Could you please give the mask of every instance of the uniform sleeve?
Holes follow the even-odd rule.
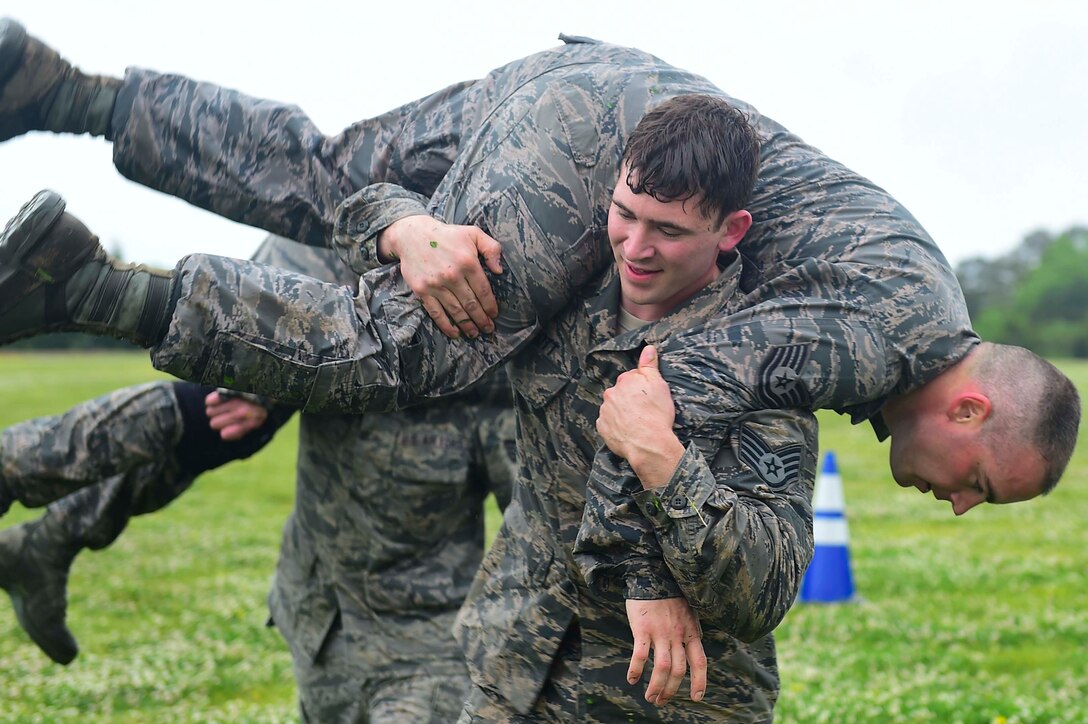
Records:
[[[484,157],[458,157],[458,168],[473,161],[471,172],[454,174],[462,183],[446,179],[428,206],[430,214],[444,221],[477,225],[502,244],[504,274],[489,276],[500,310],[494,334],[450,340],[435,326],[394,267],[385,266],[366,274],[354,299],[341,288],[225,258],[199,255],[182,260],[176,270],[174,314],[166,336],[151,354],[156,367],[182,378],[268,395],[309,412],[332,411],[356,412],[389,410],[461,392],[491,370],[510,359],[612,261],[606,233],[607,197],[615,175],[571,158],[570,145],[552,137],[554,100],[543,96],[514,129],[486,148]],[[416,202],[398,193],[374,218],[392,219]],[[538,127],[547,121],[548,134]]]
[[[377,238],[380,232],[401,218],[428,213],[426,197],[393,184],[379,183],[366,187],[345,200],[337,209],[333,245],[343,262],[358,274],[363,274],[382,265],[378,255]]]
[[[588,484],[586,508],[575,546],[575,557],[591,590],[608,599],[658,599],[684,595],[705,624],[711,622],[743,640],[753,640],[773,630],[793,602],[812,554],[811,498],[817,448],[816,420],[808,411],[770,410],[741,415],[734,425],[711,419],[686,439],[686,451],[669,482],[660,489],[645,491],[626,462],[606,449],[597,454]]]
[[[662,374],[670,386],[676,410],[676,432],[682,441],[704,440],[689,450],[673,483],[658,494],[647,494],[627,463],[605,449],[597,453],[587,485],[587,503],[576,544],[577,561],[589,586],[602,596],[639,599],[672,596],[681,586],[672,581],[652,521],[695,511],[689,498],[702,501],[708,496],[682,487],[672,494],[680,479],[695,485],[696,462],[711,454],[712,437],[707,430],[727,431],[718,421],[739,419],[755,410],[865,407],[875,413],[881,397],[895,386],[900,371],[865,298],[853,292],[849,278],[836,268],[817,261],[783,275],[767,288],[735,299],[731,310],[658,343]]]
[[[617,603],[626,599],[651,600],[681,596],[683,592],[666,565],[654,526],[636,502],[643,487],[628,463],[605,447],[597,452],[587,481],[585,509],[574,547],[575,559],[588,586],[597,595]]]
[[[473,209],[461,217],[491,233],[503,245],[504,273],[487,273],[499,307],[495,333],[475,338],[448,339],[433,323],[394,265],[379,267],[361,278],[357,295],[345,288],[263,265],[210,255],[193,255],[182,260],[175,270],[174,311],[166,336],[151,353],[156,367],[186,380],[264,394],[308,412],[388,411],[461,392],[519,352],[539,331],[543,322],[561,311],[599,270],[607,266],[607,245],[600,242],[603,226],[587,222],[568,208],[547,203],[552,198],[528,183],[519,188],[474,194]],[[396,195],[384,209],[394,216],[412,199]]]
[[[704,623],[712,623],[749,642],[774,630],[794,601],[813,552],[811,499],[816,468],[817,424],[811,412],[794,410],[751,412],[735,422],[721,438],[710,424],[688,443],[688,449],[666,487],[635,494],[636,503],[653,527],[664,560],[686,598]]]
[[[903,376],[900,354],[869,300],[855,290],[852,279],[837,266],[812,259],[762,287],[732,300],[728,313],[678,333],[658,346],[663,363],[662,371],[677,403],[678,425],[691,430],[713,415],[738,414],[761,409],[828,409],[859,412],[864,418],[875,414],[886,397],[901,383]],[[718,395],[706,395],[708,389],[720,391]]]
[[[227,218],[317,247],[326,247],[333,228],[335,207],[349,194],[371,183],[390,182],[427,195],[433,194],[458,155],[467,120],[472,118],[482,93],[475,82],[458,83],[376,117],[359,121],[334,136],[325,136],[297,106],[256,98],[208,83],[136,69],[129,69],[113,116],[114,161],[119,172],[134,181],[175,196]]]

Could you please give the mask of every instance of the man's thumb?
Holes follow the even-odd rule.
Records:
[[[654,372],[658,372],[658,359],[656,347],[652,345],[648,345],[641,350],[638,366],[640,370],[652,369]]]
[[[478,254],[482,256],[489,269],[496,274],[501,274],[503,270],[501,261],[502,251],[501,245],[494,239],[480,230],[476,230],[475,241]]]

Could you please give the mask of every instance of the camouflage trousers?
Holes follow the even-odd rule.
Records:
[[[60,519],[69,537],[95,549],[107,546],[122,532],[131,516],[158,510],[190,486],[193,477],[182,475],[172,456],[163,453],[174,448],[181,436],[182,422],[172,383],[158,382],[118,390],[78,405],[60,415],[34,419],[5,428],[0,439],[0,467],[8,484],[18,491],[27,505],[40,505],[52,502],[49,512]]]
[[[502,699],[492,697],[482,688],[473,685],[457,724],[503,723],[514,724],[577,722],[581,724],[624,724],[634,722],[676,722],[686,724],[704,724],[721,721],[755,724],[772,721],[773,702],[763,701],[758,693],[750,701],[731,707],[694,705],[688,699],[690,692],[687,679],[672,702],[661,709],[644,701],[643,696],[652,672],[652,657],[639,682],[630,685],[626,680],[628,659],[615,657],[616,650],[630,652],[630,644],[628,631],[621,631],[613,626],[584,628],[575,620],[564,636],[540,693],[531,711],[521,715]],[[709,671],[709,681],[714,685],[715,671]]]
[[[413,667],[384,666],[376,660],[369,646],[370,641],[345,632],[338,620],[329,633],[317,657],[312,660],[298,653],[294,654],[294,669],[299,691],[300,714],[302,721],[320,723],[427,724],[446,724],[455,721],[462,708],[470,684],[467,671],[461,662],[426,662]]]
[[[127,178],[243,224],[256,226],[311,246],[325,247],[331,238],[335,207],[353,192],[374,182],[387,181],[430,196],[451,165],[457,153],[466,88],[472,83],[459,83],[371,119],[356,122],[336,136],[325,136],[298,106],[251,97],[233,90],[179,76],[131,68],[127,72],[111,119],[115,168]]]
[[[26,505],[36,506],[50,503],[48,514],[59,519],[70,540],[94,550],[109,546],[125,528],[132,517],[158,511],[186,491],[200,473],[233,459],[246,457],[265,445],[286,415],[271,415],[265,426],[244,441],[223,444],[207,425],[203,410],[203,398],[211,389],[189,383],[154,382],[118,390],[80,404],[60,415],[37,418],[14,425],[0,432],[0,474]]]

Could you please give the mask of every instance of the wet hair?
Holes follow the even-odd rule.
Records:
[[[636,126],[626,145],[623,158],[627,171],[626,181],[634,193],[646,193],[661,202],[684,201],[698,197],[698,211],[720,226],[728,215],[748,205],[759,169],[760,142],[746,115],[719,97],[693,94],[674,97],[649,111]]]
[[[1027,443],[1039,453],[1044,462],[1045,468],[1042,492],[1046,494],[1054,489],[1066,468],[1077,442],[1081,412],[1080,397],[1072,381],[1052,364],[1029,350],[1018,346],[984,343],[979,348],[977,361],[972,368],[972,375],[994,406],[991,430],[987,433],[992,449],[1007,451],[1015,447],[1011,442],[1018,439]]]

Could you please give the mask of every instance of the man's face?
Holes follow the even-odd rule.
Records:
[[[1029,445],[1014,441],[995,450],[993,441],[985,441],[978,428],[965,429],[950,421],[930,419],[930,424],[920,424],[905,434],[892,435],[890,465],[893,476],[901,487],[915,487],[922,493],[932,492],[935,498],[949,501],[958,517],[982,502],[1009,503],[1031,499],[1041,493],[1045,467],[1041,456]]]
[[[748,212],[740,211],[730,215],[720,226],[698,211],[699,198],[662,203],[648,194],[635,194],[626,182],[627,170],[625,165],[621,170],[609,211],[608,232],[620,276],[622,305],[627,312],[644,321],[657,321],[715,279],[719,272],[717,261],[719,253],[731,250],[740,240],[750,223]]]

